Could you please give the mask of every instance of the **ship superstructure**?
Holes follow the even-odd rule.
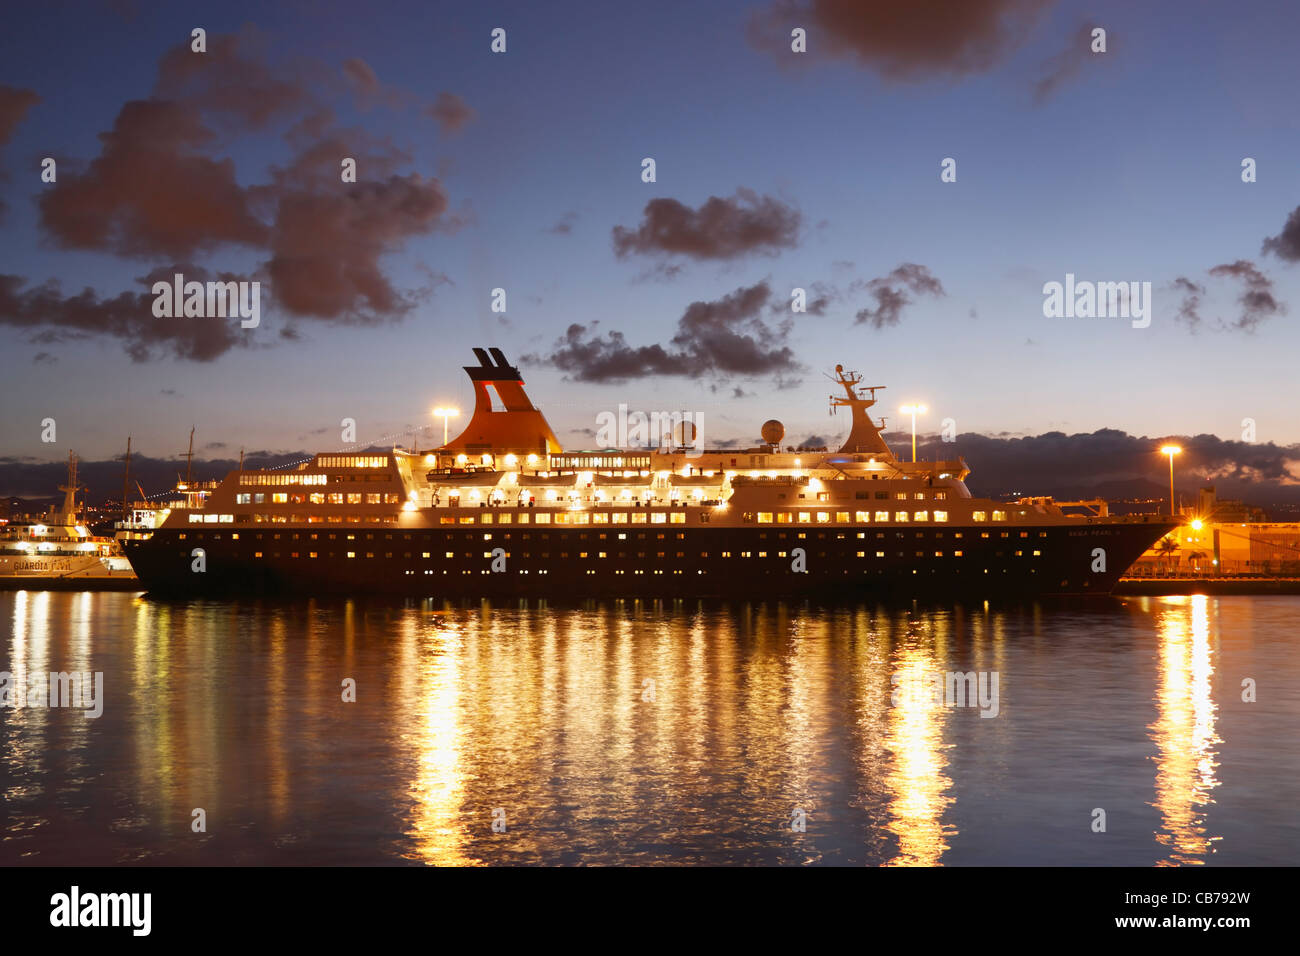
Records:
[[[844,595],[1107,593],[1135,558],[1176,524],[1157,516],[1071,515],[1050,498],[1023,498],[1011,504],[972,496],[964,482],[970,471],[962,459],[912,463],[895,458],[870,415],[878,387],[862,387],[861,377],[836,366],[832,406],[850,412],[849,435],[840,450],[783,448],[784,429],[776,420],[763,425],[761,442],[744,450],[699,448],[689,427],[665,435],[658,447],[564,451],[546,420],[524,393],[522,377],[498,349],[474,349],[480,364],[466,368],[476,393],[475,411],[463,432],[437,449],[322,453],[290,470],[238,470],[212,488],[158,514],[153,530],[136,530],[123,545],[143,584],[154,590],[192,592],[283,590],[325,594],[383,592],[426,596],[654,594],[703,596],[741,593],[756,597],[819,592]]]

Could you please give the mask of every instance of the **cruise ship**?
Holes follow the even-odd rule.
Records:
[[[465,367],[476,395],[474,411],[463,432],[438,448],[320,454],[290,470],[238,470],[157,514],[152,527],[126,535],[124,551],[148,591],[189,594],[289,592],[323,595],[382,593],[424,597],[742,596],[756,598],[817,594],[836,599],[1108,593],[1131,563],[1178,523],[1161,515],[1111,516],[1103,505],[1089,514],[1073,514],[1047,496],[1005,502],[971,496],[964,460],[908,462],[895,457],[869,414],[880,386],[862,386],[861,376],[836,365],[831,409],[848,411],[850,430],[840,450],[783,448],[784,426],[772,419],[761,427],[761,442],[746,449],[705,449],[687,424],[667,433],[656,447],[566,451],[524,390],[522,377],[499,349],[473,349],[479,364]]]
[[[77,456],[70,452],[68,484],[59,487],[66,494],[61,508],[50,508],[49,513],[34,520],[7,521],[0,524],[0,590],[139,590],[140,586],[115,537],[94,534],[82,520],[77,502]]]

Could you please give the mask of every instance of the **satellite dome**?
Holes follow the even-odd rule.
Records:
[[[776,445],[780,443],[785,434],[784,426],[780,421],[773,419],[765,422],[761,428],[761,435],[765,443],[772,445]]]

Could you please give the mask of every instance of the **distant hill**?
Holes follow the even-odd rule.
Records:
[[[1185,450],[1175,461],[1175,486],[1183,500],[1190,500],[1204,484],[1214,483],[1220,497],[1237,499],[1276,512],[1294,515],[1300,507],[1300,470],[1300,447],[1226,441],[1213,435],[1136,437],[1111,429],[1069,435],[1057,431],[1036,436],[957,435],[954,442],[942,442],[935,436],[918,436],[918,453],[924,459],[964,458],[972,471],[968,484],[974,494],[998,498],[1013,494],[1069,499],[1099,497],[1111,500],[1152,498],[1168,500],[1167,461],[1157,450],[1164,441],[1175,441]],[[66,479],[66,461],[43,462],[0,458],[0,494],[47,500]],[[185,470],[184,460],[133,456],[131,497],[138,497],[137,480],[150,496],[170,490]],[[80,477],[91,503],[120,498],[123,474],[121,459],[80,462]],[[245,455],[246,468],[284,467],[312,456],[308,451],[257,452]],[[220,479],[239,466],[236,459],[194,460],[194,479]],[[910,446],[910,433],[887,433],[889,444],[901,458]],[[388,450],[373,447],[356,452]]]

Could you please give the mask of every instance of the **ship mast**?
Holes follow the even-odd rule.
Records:
[[[76,493],[79,489],[77,478],[78,460],[75,452],[69,450],[69,476],[67,485],[59,486],[59,490],[66,492],[63,508],[63,518],[70,523],[75,522],[76,514]]]
[[[122,508],[122,520],[126,521],[128,517],[128,503],[129,481],[130,474],[129,471],[131,455],[131,436],[128,436],[128,443],[125,456],[123,492],[121,504]]]
[[[186,489],[191,483],[192,473],[193,440],[195,429],[193,425],[190,434],[188,450],[186,454],[187,461],[186,482]]]
[[[845,372],[842,365],[836,365],[833,381],[844,389],[844,397],[831,395],[829,400],[832,414],[839,407],[850,408],[851,426],[850,432],[839,452],[844,453],[867,453],[892,461],[894,457],[880,434],[883,424],[876,426],[867,414],[867,410],[876,403],[875,392],[885,386],[861,386],[862,377],[857,372]],[[870,391],[870,398],[860,393]]]

